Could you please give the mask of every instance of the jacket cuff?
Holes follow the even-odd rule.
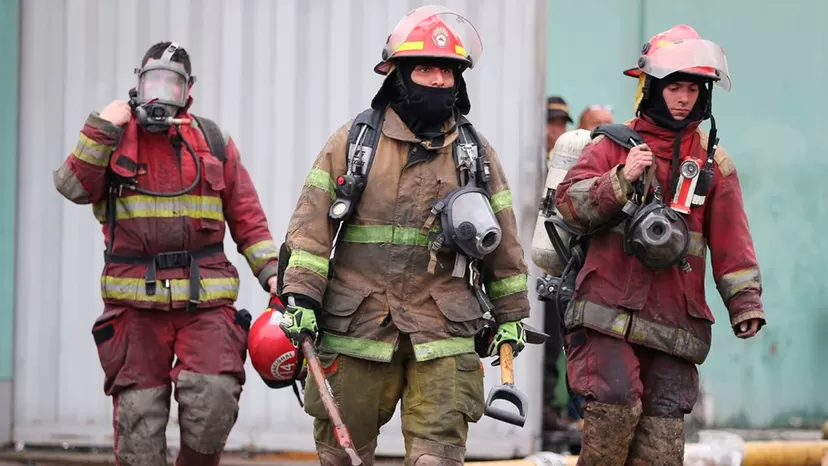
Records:
[[[265,291],[269,293],[270,289],[268,283],[267,283],[270,278],[278,275],[278,264],[276,261],[272,261],[271,263],[264,267],[258,276],[258,280],[260,284]]]
[[[765,314],[763,310],[759,309],[760,310],[750,310],[742,312],[736,315],[731,317],[731,327],[735,327],[743,322],[753,319],[761,319],[763,325],[766,323],[765,318]]]
[[[633,188],[630,182],[623,176],[623,164],[618,164],[610,170],[610,178],[613,190],[616,200],[619,205],[624,206],[629,200],[633,193]]]
[[[95,141],[103,144],[114,145],[116,141],[118,141],[122,132],[122,128],[114,125],[110,122],[100,117],[98,112],[91,112],[87,119],[86,125],[98,131],[98,133],[103,135],[105,140],[101,140]]]
[[[520,295],[515,295],[503,298],[503,301],[509,301],[506,303],[495,303],[495,309],[492,313],[497,324],[514,321],[519,321],[530,317],[529,301],[525,291]]]

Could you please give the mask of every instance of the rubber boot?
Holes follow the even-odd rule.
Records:
[[[351,466],[350,456],[340,447],[331,447],[321,443],[317,442],[316,447],[320,462],[320,466]],[[360,458],[364,466],[373,466],[375,453],[377,443],[376,439],[362,448],[357,450],[357,454]]]
[[[577,462],[577,466],[617,466],[624,465],[627,458],[629,447],[634,435],[642,410],[641,403],[638,399],[634,405],[616,405],[591,401],[587,402],[584,411],[584,421],[581,451]]]
[[[464,464],[465,448],[461,446],[442,444],[434,441],[418,438],[414,438],[411,444],[411,448],[407,455],[405,462],[405,466],[461,466]]]
[[[645,466],[655,464],[667,466],[682,466],[684,462],[684,447],[685,443],[684,432],[684,420],[680,418],[662,418],[647,416],[643,416],[639,422],[630,448],[627,462],[627,466]]]
[[[205,454],[197,452],[189,447],[182,443],[179,453],[175,463],[176,466],[219,466],[221,458],[221,453]]]

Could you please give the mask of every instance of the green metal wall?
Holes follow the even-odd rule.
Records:
[[[0,103],[0,176],[0,381],[10,379],[12,375],[13,357],[15,266],[16,200],[17,160],[18,71],[19,65],[19,0],[0,0]]]
[[[736,339],[729,328],[728,315],[718,295],[708,267],[708,301],[716,317],[712,354],[700,369],[705,389],[713,393],[716,425],[732,427],[766,427],[819,426],[828,416],[828,244],[825,233],[828,222],[828,155],[824,136],[828,98],[828,31],[823,24],[828,15],[828,3],[823,0],[797,0],[795,8],[790,2],[757,2],[749,0],[675,2],[659,0],[600,0],[593,2],[550,0],[548,11],[549,19],[548,93],[561,95],[568,100],[574,120],[586,105],[594,103],[614,105],[618,122],[631,118],[635,80],[621,75],[622,70],[634,64],[645,39],[678,23],[690,24],[704,37],[725,47],[734,87],[730,93],[714,89],[714,108],[722,145],[729,151],[738,169],[764,283],[763,300],[769,323],[760,336],[748,341]]]

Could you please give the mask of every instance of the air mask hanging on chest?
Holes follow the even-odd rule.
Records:
[[[645,202],[650,183],[646,182],[634,200],[623,209],[630,215],[625,228],[624,243],[625,252],[633,255],[645,265],[654,269],[666,268],[680,263],[683,270],[689,271],[685,256],[689,248],[690,235],[688,225],[681,215],[663,202],[661,188],[657,186],[649,203]],[[645,172],[648,179],[652,179],[652,167]]]
[[[153,132],[164,132],[173,124],[190,124],[190,120],[174,118],[178,112],[187,105],[189,94],[189,86],[195,82],[195,77],[188,74],[183,64],[172,61],[172,57],[181,46],[173,42],[164,52],[159,60],[149,60],[141,69],[135,69],[135,73],[138,77],[137,88],[131,94],[131,101],[138,123],[148,131]]]

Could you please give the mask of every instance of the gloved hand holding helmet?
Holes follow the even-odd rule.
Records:
[[[288,302],[282,317],[281,327],[287,335],[293,345],[299,348],[304,335],[308,335],[315,341],[317,337],[318,329],[316,319],[311,301],[306,298],[290,295],[287,300]]]
[[[488,354],[491,357],[499,357],[499,347],[504,344],[511,344],[514,358],[518,355],[526,345],[526,336],[523,324],[519,321],[512,321],[499,324],[496,332],[489,345]],[[492,365],[495,366],[499,364],[499,359],[494,361]]]

